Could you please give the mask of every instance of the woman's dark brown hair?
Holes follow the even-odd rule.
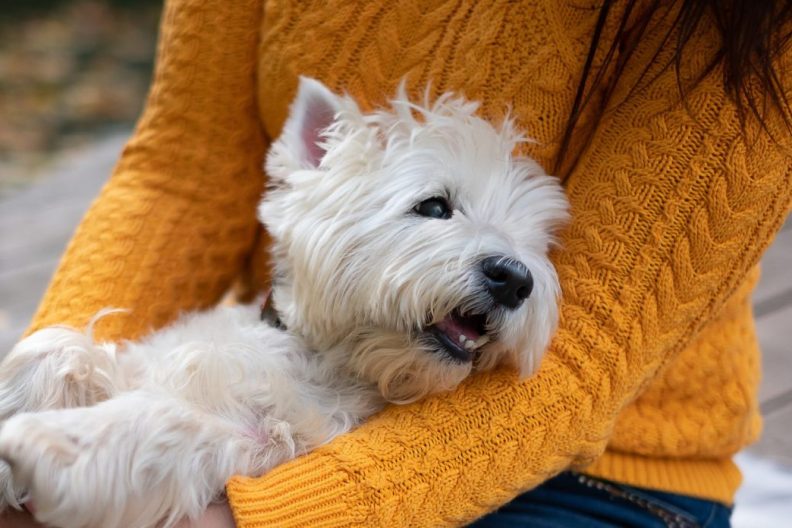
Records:
[[[723,87],[735,106],[744,130],[747,119],[755,118],[766,131],[767,111],[778,112],[788,132],[792,133],[792,118],[789,104],[779,73],[776,59],[786,48],[791,38],[792,1],[779,0],[603,0],[601,5],[574,102],[561,138],[555,173],[565,176],[573,169],[591,137],[626,66],[651,24],[668,16],[674,17],[652,60],[647,64],[632,90],[651,82],[661,72],[672,66],[675,70],[680,96],[684,104],[686,91],[720,68]],[[720,45],[708,60],[706,67],[690,82],[682,82],[681,66],[685,48],[704,24],[714,24],[720,36]],[[605,25],[613,22],[616,3],[623,7],[617,14],[615,38],[610,42],[603,42],[602,36]],[[584,127],[578,127],[582,112],[594,103],[593,120]],[[672,49],[671,58],[658,65],[662,50]],[[600,50],[605,54],[600,66],[594,71],[594,58]]]

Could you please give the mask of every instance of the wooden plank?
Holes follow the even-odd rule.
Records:
[[[0,359],[7,353],[27,326],[67,243],[83,214],[108,177],[126,139],[126,135],[117,135],[63,159],[49,175],[14,193],[0,196]]]
[[[759,395],[760,401],[764,403],[784,392],[792,389],[792,304],[758,319],[756,325],[763,357],[762,361],[763,377]]]
[[[761,262],[762,276],[753,296],[757,316],[761,316],[786,304],[792,304],[792,254],[792,227],[792,218],[785,225],[763,257]]]
[[[30,260],[22,265],[6,268],[0,266],[0,360],[16,342],[28,324],[35,310],[58,263],[62,249],[61,245],[65,244],[66,240],[59,240],[56,246],[48,257],[40,260]]]
[[[759,393],[765,424],[761,440],[749,449],[749,453],[785,464],[792,464],[792,437],[789,433],[792,428],[792,218],[786,223],[764,256],[762,262],[762,276],[753,296],[757,332],[762,350],[762,366],[763,376]]]
[[[32,218],[32,213],[55,204],[79,203],[87,206],[110,173],[126,140],[126,134],[116,134],[88,147],[63,156],[46,176],[38,179],[30,185],[9,195],[0,195],[0,218],[12,220]]]
[[[46,245],[48,241],[41,241],[36,237],[41,236],[51,239],[61,240],[65,237],[68,237],[85,212],[90,200],[84,198],[80,200],[64,200],[36,208],[26,214],[7,215],[0,213],[0,227],[3,235],[0,239],[0,258],[4,259],[8,258],[32,245]],[[36,235],[35,239],[30,235]]]
[[[767,458],[769,458],[792,467],[792,433],[792,405],[780,411],[765,417],[764,426],[761,440],[749,449],[751,453]]]

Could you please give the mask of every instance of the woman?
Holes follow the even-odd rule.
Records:
[[[563,287],[562,324],[539,373],[523,384],[508,370],[475,377],[451,394],[388,410],[355,431],[258,479],[232,479],[227,487],[236,526],[457,525],[474,521],[534,487],[480,526],[727,526],[732,501],[741,477],[730,457],[757,437],[760,424],[757,405],[758,353],[751,320],[750,297],[757,262],[786,215],[791,199],[789,115],[784,93],[792,81],[779,79],[790,9],[786,2],[658,1],[408,2],[171,0],[165,10],[156,76],[145,112],[111,179],[77,231],[30,330],[64,321],[79,327],[106,305],[132,308],[132,316],[104,318],[95,332],[102,339],[130,338],[168,322],[181,311],[215,304],[235,279],[243,298],[267,284],[266,237],[257,226],[254,207],[264,186],[261,164],[268,142],[279,134],[300,73],[316,77],[335,90],[347,90],[368,107],[382,103],[404,76],[414,95],[431,82],[433,93],[455,90],[482,102],[482,114],[495,119],[508,109],[536,140],[525,152],[563,177],[574,214],[555,259]],[[232,525],[227,506],[219,505],[201,522],[206,526]]]

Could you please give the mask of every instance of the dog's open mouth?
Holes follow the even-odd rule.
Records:
[[[454,311],[439,322],[431,326],[427,330],[432,335],[443,350],[451,357],[457,360],[467,362],[472,361],[480,348],[490,341],[486,326],[487,319],[485,314],[464,314]]]

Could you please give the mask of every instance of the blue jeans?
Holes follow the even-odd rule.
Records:
[[[519,496],[503,507],[471,524],[472,528],[559,528],[563,527],[586,528],[671,528],[725,528],[730,526],[731,509],[720,503],[674,494],[633,487],[572,472],[566,472],[546,482],[537,488]]]

